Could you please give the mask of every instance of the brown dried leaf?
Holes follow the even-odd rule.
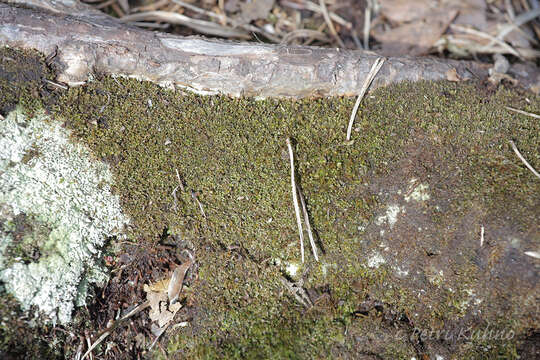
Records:
[[[457,14],[457,10],[445,11],[435,13],[425,20],[418,20],[411,23],[405,24],[385,32],[374,32],[373,36],[382,43],[382,54],[388,56],[410,55],[413,56],[425,55],[446,30]]]
[[[150,303],[151,308],[149,314],[150,319],[154,322],[157,322],[160,328],[162,327],[172,320],[177,312],[181,309],[182,305],[179,303],[172,304],[167,307],[167,295],[163,292],[147,292],[147,298]]]
[[[250,2],[243,3],[240,5],[241,11],[241,19],[248,23],[254,20],[262,19],[266,19],[272,8],[274,4],[275,0],[253,0]]]
[[[165,293],[167,291],[169,284],[170,280],[171,279],[167,278],[162,280],[148,285],[146,283],[142,289],[146,292],[161,292]]]
[[[166,303],[167,299],[167,297],[165,293],[161,292],[148,292],[147,295],[147,300],[149,301],[150,305],[150,309],[149,316],[152,321],[158,321],[160,317],[161,309],[161,302]]]
[[[457,82],[461,81],[461,79],[457,72],[455,68],[451,68],[446,72],[446,76],[447,80],[453,82]]]
[[[421,19],[426,17],[426,14],[430,13],[438,5],[432,0],[379,0],[381,7],[381,14],[391,21],[398,23],[409,22],[415,20]]]
[[[170,280],[167,292],[169,301],[172,305],[177,301],[182,288],[183,283],[186,272],[190,268],[192,264],[191,260],[188,260],[181,265],[176,267]]]

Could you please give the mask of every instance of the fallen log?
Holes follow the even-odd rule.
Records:
[[[97,74],[121,75],[154,82],[162,85],[188,89],[201,94],[226,94],[234,96],[277,97],[299,98],[304,97],[349,96],[358,94],[371,66],[378,56],[374,52],[299,46],[286,46],[257,43],[242,43],[220,40],[210,40],[198,37],[183,37],[144,30],[126,25],[81,3],[69,1],[7,1],[12,4],[0,4],[0,44],[18,48],[34,49],[46,54],[56,54],[54,61],[58,68],[58,80],[72,86],[83,83]],[[489,65],[468,61],[446,60],[428,57],[424,58],[399,57],[388,59],[373,83],[373,88],[406,80],[443,80],[455,69],[457,78],[462,79],[486,77]],[[528,67],[524,71],[522,66],[516,68],[513,74],[528,88],[537,84],[538,68]]]

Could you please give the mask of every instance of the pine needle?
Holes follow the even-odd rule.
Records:
[[[290,138],[287,138],[286,141],[288,149],[290,161],[291,169],[291,185],[293,197],[293,203],[296,215],[297,224],[299,232],[300,241],[301,257],[302,263],[304,263],[304,249],[303,232],[300,213],[300,209],[298,201],[297,190],[295,179],[294,156]]]
[[[359,95],[356,101],[350,118],[348,127],[346,140],[349,141],[351,136],[352,129],[356,114],[358,110],[360,104],[366,92],[376,75],[379,71],[386,59],[381,57],[376,60],[372,66],[370,71],[363,84]]]

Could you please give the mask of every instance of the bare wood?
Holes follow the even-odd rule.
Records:
[[[40,6],[27,8],[0,3],[0,46],[35,49],[47,55],[59,47],[54,61],[61,67],[57,80],[73,86],[84,82],[94,74],[114,74],[152,81],[162,85],[188,89],[203,94],[224,93],[232,96],[285,97],[355,96],[359,93],[372,64],[378,56],[374,52],[307,47],[245,43],[205,39],[198,37],[182,37],[140,29],[124,24],[81,3],[44,0],[11,0],[10,3]],[[478,63],[461,61],[445,61],[434,58],[388,58],[386,65],[372,85],[373,88],[405,80],[444,80],[448,70],[455,68],[461,79],[468,79],[477,76],[482,77],[487,74],[487,67]],[[77,4],[77,10],[70,9],[69,4]]]

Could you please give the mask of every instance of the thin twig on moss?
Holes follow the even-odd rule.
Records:
[[[199,200],[197,194],[194,190],[191,190],[191,194],[193,199],[195,200],[198,205],[200,210],[203,217],[204,218],[206,219],[206,215],[202,204]]]
[[[480,241],[480,247],[482,247],[484,242],[484,235],[485,231],[484,226],[481,226]]]
[[[532,113],[517,109],[511,107],[505,106],[506,109],[520,114],[532,117],[538,119],[540,119],[540,115],[539,115]]]
[[[318,262],[319,261],[317,253],[317,251],[312,230],[310,223],[306,205],[304,197],[299,186],[297,184],[296,186],[301,203],[305,222],[311,247],[316,261]]]
[[[359,107],[361,101],[370,85],[384,63],[386,59],[381,57],[375,61],[370,70],[363,84],[358,97],[356,101],[350,118],[348,127],[346,140],[349,141],[350,139],[355,117]]]
[[[517,148],[515,144],[511,139],[510,141],[510,145],[511,143],[512,148],[518,157],[533,174],[540,179],[540,175],[528,162],[521,154]]]
[[[525,255],[538,259],[540,259],[540,253],[536,251],[527,251],[526,250]]]
[[[300,209],[298,201],[297,193],[297,189],[295,179],[294,156],[290,138],[287,138],[286,141],[288,149],[290,161],[291,169],[291,186],[293,197],[293,203],[296,215],[297,224],[299,232],[301,255],[302,264],[304,262],[304,250],[303,235],[303,231],[301,222]]]

